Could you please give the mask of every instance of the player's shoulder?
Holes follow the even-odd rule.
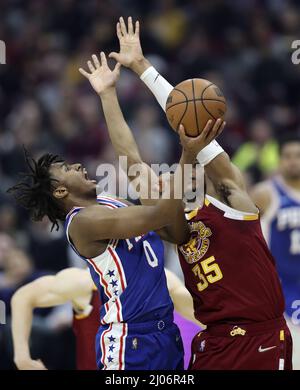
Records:
[[[259,209],[261,212],[265,212],[267,210],[271,203],[272,199],[273,187],[272,180],[267,180],[262,182],[255,185],[250,191],[250,195],[253,201]]]
[[[264,181],[259,183],[253,186],[253,187],[250,191],[250,195],[255,198],[258,197],[262,197],[267,200],[268,198],[270,201],[273,189],[272,181],[270,180],[266,180]]]
[[[69,224],[68,229],[68,234],[74,243],[81,242],[85,238],[89,238],[90,234],[97,228],[99,230],[102,225],[100,224],[101,220],[105,221],[113,211],[111,208],[105,206],[105,205],[94,204],[80,209],[72,219],[72,223]]]
[[[263,192],[268,192],[272,190],[273,184],[273,179],[268,179],[254,185],[252,189],[252,191]]]

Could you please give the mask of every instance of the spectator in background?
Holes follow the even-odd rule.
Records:
[[[69,266],[67,254],[67,245],[62,227],[59,231],[54,231],[51,233],[51,226],[47,218],[44,218],[43,220],[37,223],[30,223],[28,231],[28,247],[33,259],[35,269],[44,272],[57,272]]]
[[[277,169],[279,156],[278,155],[278,145],[273,136],[272,130],[269,124],[266,120],[260,118],[253,121],[250,125],[249,133],[250,139],[249,141],[244,143],[237,151],[233,157],[233,163],[237,165],[242,171],[250,171],[255,181],[258,181],[269,176]]]
[[[14,243],[11,237],[8,235],[4,233],[0,233],[0,273],[4,268],[4,261],[9,251],[14,247]]]
[[[2,270],[0,273],[0,300],[4,302],[6,306],[7,314],[8,316],[10,313],[10,302],[11,298],[15,291],[23,285],[28,283],[41,276],[42,276],[42,273],[34,270],[33,264],[31,259],[25,252],[20,249],[15,248],[11,248],[3,257],[2,262]]]
[[[152,104],[146,104],[148,105],[143,105],[137,108],[131,124],[136,141],[139,147],[142,152],[144,161],[149,164],[153,163],[158,164],[172,161],[173,150],[169,147],[172,145],[170,134],[170,131],[162,127],[159,121],[159,114]],[[147,148],[143,146],[147,144]]]
[[[118,164],[107,140],[106,128],[99,116],[100,106],[77,70],[92,53],[117,50],[114,26],[119,15],[138,17],[143,24],[143,45],[147,56],[156,55],[156,60],[151,60],[162,74],[168,74],[173,85],[190,77],[206,78],[217,84],[225,94],[228,104],[226,118],[227,126],[219,140],[230,156],[235,155],[235,161],[247,174],[251,184],[270,175],[277,167],[277,150],[276,141],[282,133],[300,128],[300,67],[291,62],[291,42],[300,38],[300,2],[296,0],[256,1],[208,0],[176,0],[143,2],[139,0],[101,1],[54,0],[50,2],[33,0],[21,1],[1,0],[0,25],[0,39],[5,41],[7,50],[7,64],[0,67],[0,271],[7,251],[17,244],[25,249],[34,262],[27,269],[28,274],[37,272],[56,272],[70,265],[62,232],[49,236],[50,227],[45,220],[34,228],[21,208],[12,208],[5,192],[16,180],[16,175],[24,169],[22,143],[37,157],[47,150],[67,157],[71,161],[82,161],[89,171],[95,173],[100,160]],[[143,85],[129,72],[122,70],[118,93],[125,114],[141,139],[140,146],[145,160],[176,162],[178,157],[176,134],[164,131],[168,123]],[[48,348],[51,343],[47,337],[41,348]],[[252,130],[246,132],[248,122]]]

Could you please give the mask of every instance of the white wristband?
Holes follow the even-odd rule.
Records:
[[[197,154],[197,159],[202,166],[204,166],[211,162],[211,161],[224,151],[224,149],[219,145],[217,141],[214,140]]]
[[[170,93],[173,89],[173,87],[166,79],[161,76],[153,66],[151,66],[139,77],[143,81],[153,94],[160,105],[165,112],[167,99]]]

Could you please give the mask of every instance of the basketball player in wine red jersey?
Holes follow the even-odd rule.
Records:
[[[95,336],[98,330],[100,323],[100,312],[101,304],[99,294],[87,270],[75,268],[69,268],[59,272],[55,275],[49,275],[41,277],[17,290],[12,299],[12,332],[14,348],[14,360],[18,369],[23,370],[45,370],[46,368],[41,360],[33,360],[30,353],[29,338],[32,326],[33,314],[34,309],[44,307],[52,307],[71,302],[73,310],[73,330],[76,341],[76,366],[78,370],[96,370]]]
[[[179,130],[183,152],[181,164],[195,163],[196,158],[205,168],[206,196],[204,205],[187,213],[187,218],[191,232],[189,243],[178,247],[178,251],[186,285],[193,298],[195,315],[197,319],[207,325],[207,329],[195,336],[192,345],[192,356],[189,369],[199,370],[210,369],[266,369],[275,370],[292,369],[292,340],[283,315],[284,309],[284,299],[274,260],[262,235],[258,210],[247,193],[241,173],[231,162],[228,156],[215,140],[200,152],[198,144],[203,135],[222,122],[218,119],[213,127],[212,121],[208,122],[201,135],[195,138],[186,137],[183,125]],[[132,19],[128,18],[128,29],[122,17],[116,27],[120,45],[120,53],[111,53],[110,57],[137,73],[153,93],[164,110],[168,96],[173,88],[151,65],[143,56],[139,39],[139,22],[133,29]],[[133,159],[137,151],[130,152],[126,151]],[[123,135],[123,144],[126,143]]]

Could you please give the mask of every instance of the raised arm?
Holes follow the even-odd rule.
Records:
[[[214,139],[207,146],[202,149],[197,148],[197,142],[194,143],[193,159],[197,158],[201,165],[205,166],[205,172],[212,181],[217,192],[223,199],[235,208],[252,212],[256,209],[245,189],[245,184],[241,173],[237,167],[232,164],[227,154]],[[133,27],[132,18],[128,17],[128,27],[121,16],[117,25],[117,33],[120,45],[120,53],[112,52],[109,56],[115,59],[124,66],[129,68],[136,73],[151,91],[162,108],[165,112],[166,102],[169,94],[173,88],[171,84],[161,75],[156,70],[144,56],[141,47],[139,35],[140,26],[138,20],[135,24],[135,32]],[[223,123],[217,122],[216,126],[221,127]],[[191,156],[186,156],[185,160],[189,161]],[[210,130],[214,125],[209,123]],[[201,146],[203,143],[201,139]]]
[[[23,370],[46,370],[44,364],[39,360],[33,360],[30,353],[29,340],[32,326],[33,312],[35,308],[47,307],[51,307],[63,304],[67,302],[72,301],[79,297],[89,296],[93,288],[93,283],[87,271],[74,268],[70,268],[62,271],[54,276],[48,276],[42,277],[20,288],[14,295],[11,302],[12,312],[12,330],[14,354],[14,360],[18,369]]]
[[[119,156],[127,155],[129,159],[129,165],[139,164],[140,178],[140,187],[149,189],[141,199],[141,203],[147,206],[137,206],[119,210],[104,210],[100,212],[98,209],[90,208],[80,213],[80,225],[76,224],[70,233],[75,240],[78,234],[77,244],[80,248],[83,239],[102,240],[110,238],[128,238],[143,234],[151,230],[157,230],[166,227],[169,233],[164,238],[176,243],[185,242],[188,231],[181,199],[150,200],[150,190],[156,189],[158,196],[159,185],[158,178],[148,165],[141,160],[135,141],[121,111],[115,89],[115,85],[119,72],[118,64],[112,72],[107,65],[105,54],[101,52],[101,63],[95,54],[92,58],[93,62],[87,62],[91,73],[89,73],[80,68],[81,73],[88,78],[92,86],[100,97],[109,132],[115,149]],[[86,233],[86,237],[82,236],[81,229]],[[94,223],[90,225],[90,221],[95,216]],[[72,231],[78,227],[79,231]]]
[[[214,188],[214,191],[219,199],[233,208],[237,210],[249,213],[257,213],[258,211],[255,205],[247,192],[243,177],[238,168],[232,164],[230,159],[226,152],[222,152],[210,161],[205,167],[205,173],[212,183]],[[209,137],[219,135],[217,134],[223,130],[224,124],[219,118],[215,123],[209,121],[201,134],[197,137],[190,137],[186,136],[183,126],[181,124],[179,131],[181,142],[183,149],[183,154],[181,160],[185,163],[190,163],[196,159],[203,144],[203,139]]]
[[[109,58],[114,58],[117,62],[130,69],[139,76],[154,95],[163,110],[165,111],[167,98],[173,87],[164,77],[160,75],[148,60],[144,57],[140,41],[140,25],[138,20],[134,25],[131,17],[128,18],[127,26],[122,16],[120,18],[116,26],[117,35],[119,40],[120,49],[119,53],[113,52],[109,54]]]

